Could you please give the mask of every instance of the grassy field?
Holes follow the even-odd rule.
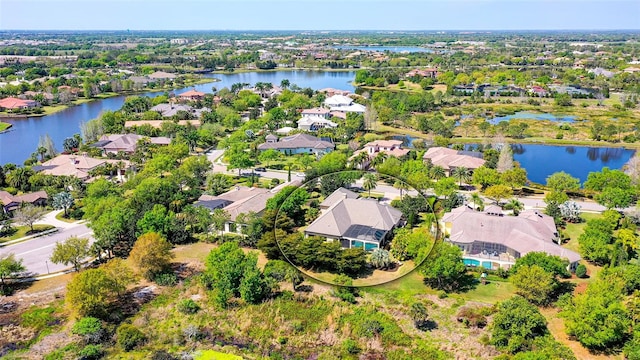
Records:
[[[10,128],[11,126],[12,128],[12,124],[1,122],[0,123],[0,132],[4,131]]]
[[[58,220],[69,223],[73,223],[77,221],[78,221],[78,219],[74,219],[66,218],[64,216],[64,211],[61,211],[54,217]]]
[[[0,243],[4,242],[18,239],[29,235],[33,235],[41,232],[55,228],[54,226],[48,225],[33,225],[34,231],[30,233],[30,228],[27,226],[20,226],[15,228],[16,230],[12,235],[5,237],[0,237]]]
[[[601,218],[602,216],[601,214],[591,213],[582,213],[581,216],[584,221],[580,223],[567,223],[566,227],[564,231],[565,235],[569,237],[570,240],[564,244],[564,247],[571,250],[579,253],[579,246],[578,239],[579,235],[583,232],[587,221],[592,219]]]

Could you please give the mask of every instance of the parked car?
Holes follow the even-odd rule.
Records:
[[[257,172],[265,172],[267,171],[266,168],[262,167],[258,167],[254,169]]]

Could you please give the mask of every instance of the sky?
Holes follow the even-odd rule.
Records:
[[[593,30],[640,29],[640,0],[397,0],[197,0],[0,0],[0,30]]]

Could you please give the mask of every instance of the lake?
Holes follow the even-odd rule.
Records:
[[[357,46],[344,45],[340,46],[333,46],[337,49],[342,49],[360,51],[370,51],[383,52],[387,51],[395,53],[408,53],[423,52],[430,53],[434,52],[432,49],[420,47],[412,46]]]
[[[0,164],[12,163],[21,164],[36,150],[40,137],[49,134],[58,149],[62,150],[62,143],[64,139],[80,132],[80,124],[89,120],[96,118],[104,111],[120,109],[124,102],[126,96],[118,96],[110,98],[99,100],[71,107],[62,111],[42,117],[17,118],[3,119],[1,121],[13,124],[11,129],[5,133],[0,134]],[[291,84],[295,84],[303,88],[309,87],[315,90],[329,87],[338,89],[354,91],[354,87],[351,83],[355,77],[355,71],[291,71],[252,72],[225,74],[208,74],[204,76],[220,80],[212,83],[202,84],[175,90],[176,95],[194,88],[201,92],[212,93],[212,87],[219,89],[230,86],[235,83],[245,83],[254,84],[258,82],[271,82],[279,86],[281,80],[288,79]],[[161,92],[148,92],[139,95],[144,95],[153,97],[162,94]]]
[[[527,172],[529,181],[546,185],[546,178],[553,173],[563,171],[579,179],[582,185],[586,180],[589,172],[600,172],[604,166],[613,169],[621,169],[635,153],[636,150],[621,148],[575,146],[563,145],[559,146],[539,144],[512,144],[514,158]],[[403,141],[403,146],[409,148],[416,138],[406,135],[396,135],[391,138]],[[468,144],[467,147],[475,147],[477,144]]]
[[[539,120],[546,120],[556,122],[565,122],[570,123],[576,121],[576,116],[572,115],[555,115],[547,113],[518,112],[514,114],[499,117],[495,117],[491,119],[487,119],[488,122],[494,125],[500,122],[504,121],[508,121],[512,119]]]

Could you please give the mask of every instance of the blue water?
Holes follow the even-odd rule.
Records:
[[[546,120],[556,122],[566,122],[570,123],[576,121],[576,116],[571,115],[561,116],[556,116],[552,114],[544,113],[518,112],[514,114],[500,117],[495,117],[491,119],[488,119],[488,122],[494,125],[502,121],[508,121],[512,119],[523,119],[542,120]]]
[[[64,139],[80,132],[80,124],[98,117],[104,111],[120,109],[125,100],[126,96],[118,96],[106,99],[98,100],[69,108],[54,114],[42,117],[17,118],[1,120],[14,125],[8,132],[0,134],[0,165],[8,163],[22,164],[36,149],[40,137],[49,134],[57,148],[61,150]],[[230,74],[208,74],[204,76],[220,79],[218,82],[203,84],[176,90],[174,93],[178,94],[194,88],[201,92],[212,93],[212,87],[219,89],[230,86],[235,83],[242,83],[271,82],[279,86],[281,80],[288,79],[291,83],[303,88],[309,87],[315,90],[329,87],[353,91],[355,87],[351,84],[356,74],[351,71],[336,72],[318,71],[275,71],[273,72],[253,72]],[[150,92],[141,94],[152,97],[162,94],[159,92]]]
[[[335,46],[334,48],[338,49],[342,49],[362,51],[375,51],[380,52],[389,51],[395,53],[404,53],[421,52],[432,53],[433,49],[411,46],[356,46],[344,45],[342,46]]]
[[[525,144],[517,144],[512,146],[514,155],[514,160],[519,162],[522,167],[527,170],[529,180],[537,183],[546,184],[546,178],[556,172],[563,171],[579,179],[582,184],[586,180],[589,172],[600,172],[604,166],[613,169],[621,169],[635,153],[635,150],[620,148],[615,148],[572,146],[560,146]]]

